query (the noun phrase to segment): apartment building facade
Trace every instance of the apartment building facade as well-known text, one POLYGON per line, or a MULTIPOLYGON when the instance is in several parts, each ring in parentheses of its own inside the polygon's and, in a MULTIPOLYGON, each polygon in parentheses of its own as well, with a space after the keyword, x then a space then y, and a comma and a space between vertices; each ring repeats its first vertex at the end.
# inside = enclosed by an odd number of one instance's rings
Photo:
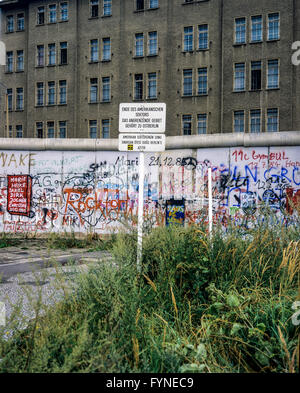
POLYGON ((123 102, 165 102, 167 107, 166 136, 240 132, 271 132, 300 130, 300 68, 291 64, 292 43, 300 40, 300 3, 294 0, 171 0, 4 0, 1 4, 1 39, 6 44, 6 66, 0 66, 0 136, 42 138, 118 138, 119 104, 123 102))

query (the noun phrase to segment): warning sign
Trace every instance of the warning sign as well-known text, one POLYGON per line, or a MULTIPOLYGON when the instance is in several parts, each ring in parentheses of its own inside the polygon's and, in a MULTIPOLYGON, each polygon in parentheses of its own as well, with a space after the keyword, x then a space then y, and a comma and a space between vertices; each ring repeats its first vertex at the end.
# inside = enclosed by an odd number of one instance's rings
POLYGON ((158 152, 165 151, 165 134, 152 135, 154 134, 119 134, 119 151, 124 151, 147 152, 158 152))
POLYGON ((31 192, 32 180, 30 175, 8 175, 7 178, 8 182, 7 191, 7 210, 10 214, 15 215, 29 216, 30 212, 31 196, 31 192))
POLYGON ((119 109, 119 132, 134 133, 161 133, 165 132, 166 116, 166 103, 141 103, 137 104, 133 103, 121 103, 119 109))

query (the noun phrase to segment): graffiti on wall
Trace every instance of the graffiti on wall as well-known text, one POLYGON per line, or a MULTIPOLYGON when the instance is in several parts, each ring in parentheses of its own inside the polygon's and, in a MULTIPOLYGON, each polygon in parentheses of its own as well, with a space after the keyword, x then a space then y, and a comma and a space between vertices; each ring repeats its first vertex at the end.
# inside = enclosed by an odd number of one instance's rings
MULTIPOLYGON (((257 148, 215 148, 191 150, 178 150, 146 154, 144 186, 144 207, 145 225, 152 226, 169 224, 171 221, 186 225, 193 224, 208 224, 208 168, 212 167, 213 223, 226 227, 230 221, 236 225, 247 226, 264 220, 264 207, 272 211, 277 222, 286 225, 293 225, 298 222, 300 201, 300 147, 259 147, 257 148)), ((5 232, 35 232, 66 231, 107 233, 118 230, 125 223, 135 226, 138 209, 138 190, 139 180, 138 155, 134 153, 106 152, 13 152, 0 152, 0 229, 5 232)))

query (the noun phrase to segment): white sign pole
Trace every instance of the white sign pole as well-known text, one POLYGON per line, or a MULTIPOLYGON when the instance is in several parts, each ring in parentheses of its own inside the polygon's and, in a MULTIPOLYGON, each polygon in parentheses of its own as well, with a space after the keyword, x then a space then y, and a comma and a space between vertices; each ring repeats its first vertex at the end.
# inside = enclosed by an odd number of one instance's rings
POLYGON ((139 155, 139 189, 138 210, 138 234, 137 255, 137 269, 140 273, 141 269, 142 255, 142 248, 143 228, 143 224, 144 218, 143 214, 144 198, 144 178, 145 170, 144 161, 145 161, 143 152, 142 151, 139 155))
POLYGON ((209 230, 209 234, 211 237, 212 227, 212 173, 211 168, 208 168, 208 205, 209 213, 208 211, 209 230))

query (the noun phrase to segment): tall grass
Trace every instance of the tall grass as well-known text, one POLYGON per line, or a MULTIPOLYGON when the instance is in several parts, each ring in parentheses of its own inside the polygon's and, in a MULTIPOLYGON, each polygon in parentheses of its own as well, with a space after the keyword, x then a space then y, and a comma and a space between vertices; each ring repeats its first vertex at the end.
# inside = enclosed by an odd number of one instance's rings
POLYGON ((5 372, 278 372, 299 372, 299 359, 298 328, 292 324, 292 304, 298 297, 300 263, 299 230, 258 228, 252 231, 244 240, 234 228, 225 236, 223 232, 217 231, 210 238, 202 228, 193 226, 188 228, 157 228, 144 238, 142 272, 136 270, 136 236, 128 233, 118 235, 112 249, 117 265, 99 264, 77 279, 78 290, 68 293, 64 300, 43 316, 37 316, 26 330, 17 332, 10 340, 2 340, 0 352, 0 371, 5 372))

